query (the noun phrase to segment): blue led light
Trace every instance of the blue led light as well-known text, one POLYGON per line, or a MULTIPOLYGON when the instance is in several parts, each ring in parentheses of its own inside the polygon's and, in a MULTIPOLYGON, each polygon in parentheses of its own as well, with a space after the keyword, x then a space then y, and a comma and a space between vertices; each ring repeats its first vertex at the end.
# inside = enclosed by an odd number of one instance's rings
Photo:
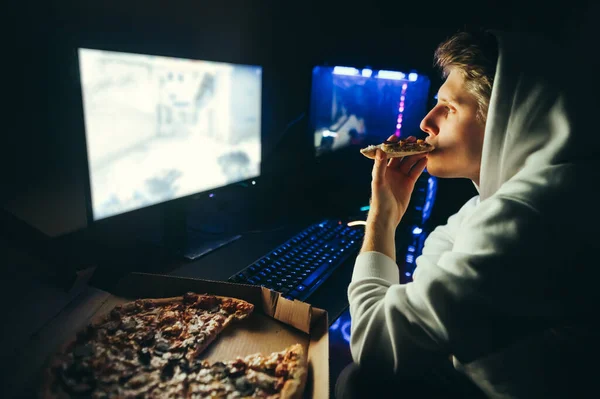
POLYGON ((370 206, 368 205, 366 206, 362 206, 360 209, 360 211, 366 211, 370 210, 370 206))
POLYGON ((428 178, 428 184, 425 204, 423 209, 422 218, 423 223, 430 217, 437 189, 437 178, 432 176, 428 178))
POLYGON ((362 68, 361 74, 363 77, 367 77, 367 78, 371 77, 372 73, 372 70, 370 69, 365 69, 367 68, 363 69, 362 68))
POLYGON ((406 255, 406 262, 409 263, 413 263, 414 261, 414 256, 410 254, 406 255))
POLYGON ((334 66, 333 74, 340 75, 354 76, 359 74, 359 70, 355 68, 351 67, 336 66, 335 68, 334 66))
POLYGON ((342 335, 344 339, 347 343, 350 343, 350 337, 351 325, 351 321, 349 320, 342 325, 341 329, 342 335))
POLYGON ((337 330, 339 327, 340 323, 340 319, 339 318, 330 326, 330 330, 333 331, 337 330))
POLYGON ((398 80, 404 80, 406 76, 404 73, 395 71, 380 70, 377 74, 377 78, 381 79, 398 80))
POLYGON ((413 72, 414 73, 409 73, 408 77, 409 81, 413 82, 417 80, 418 78, 418 74, 413 72))
POLYGON ((411 273, 409 272, 405 272, 405 276, 410 277, 411 275, 411 273))
POLYGON ((418 235, 422 233, 423 231, 422 229, 418 227, 414 227, 413 232, 412 230, 413 235, 418 235))
POLYGON ((411 245, 412 246, 410 246, 407 248, 408 252, 415 252, 415 247, 411 245))

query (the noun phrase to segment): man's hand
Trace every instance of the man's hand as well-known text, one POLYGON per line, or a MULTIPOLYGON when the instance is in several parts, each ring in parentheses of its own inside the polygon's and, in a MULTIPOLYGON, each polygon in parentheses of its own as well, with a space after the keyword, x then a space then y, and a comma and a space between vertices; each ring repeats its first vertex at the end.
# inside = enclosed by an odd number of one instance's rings
MULTIPOLYGON (((371 208, 369 216, 378 219, 383 219, 387 220, 396 228, 407 209, 414 186, 418 178, 423 171, 426 165, 427 159, 425 154, 414 155, 401 158, 392 158, 388 160, 385 153, 378 149, 372 172, 372 195, 371 208)), ((393 135, 387 141, 397 141, 400 139, 393 135)), ((406 141, 417 141, 414 137, 410 136, 406 141)))
MULTIPOLYGON (((370 209, 367 221, 367 229, 362 251, 376 251, 381 252, 395 259, 394 240, 394 232, 407 209, 414 186, 418 178, 425 168, 427 161, 426 154, 421 154, 398 158, 387 159, 386 154, 378 149, 372 172, 372 195, 370 209)), ((393 135, 387 141, 399 141, 397 137, 393 135)), ((406 141, 414 141, 417 139, 411 136, 406 141)))

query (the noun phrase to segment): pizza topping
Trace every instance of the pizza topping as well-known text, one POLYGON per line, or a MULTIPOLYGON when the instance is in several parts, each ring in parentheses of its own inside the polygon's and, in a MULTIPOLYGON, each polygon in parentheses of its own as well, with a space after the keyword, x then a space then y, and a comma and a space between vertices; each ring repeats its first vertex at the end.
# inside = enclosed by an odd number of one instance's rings
POLYGON ((135 374, 133 370, 127 370, 122 373, 119 378, 119 383, 123 384, 125 383, 135 375, 133 374, 135 374))
POLYGON ((138 353, 138 358, 140 362, 141 363, 145 365, 149 364, 152 357, 152 356, 148 348, 142 348, 138 353))
POLYGON ((148 332, 141 332, 135 336, 140 345, 145 347, 149 346, 153 343, 155 338, 155 334, 150 331, 146 331, 148 332))
POLYGON ((163 366, 161 373, 161 377, 163 380, 172 378, 174 374, 175 370, 175 366, 173 362, 169 362, 163 366))
POLYGON ((125 387, 130 388, 138 388, 144 385, 146 385, 149 380, 149 376, 145 373, 141 373, 130 379, 125 385, 125 387))
POLYGON ((134 331, 136 328, 137 324, 133 318, 127 317, 129 318, 123 318, 121 322, 121 329, 123 329, 125 331, 134 331))
POLYGON ((161 325, 165 325, 174 323, 178 318, 178 312, 174 311, 167 311, 165 312, 158 317, 160 317, 159 324, 161 325))
POLYGON ((157 354, 162 354, 169 351, 170 347, 170 345, 167 341, 163 340, 161 340, 156 343, 154 352, 157 354))
POLYGON ((182 333, 183 329, 184 328, 182 323, 178 321, 173 326, 163 329, 163 333, 164 335, 173 337, 178 336, 182 333))
POLYGON ((103 325, 103 328, 107 330, 110 333, 114 333, 118 329, 120 324, 120 320, 113 320, 103 325))
POLYGON ((288 364, 289 363, 280 363, 276 366, 275 371, 275 376, 280 377, 287 377, 289 373, 288 364))
POLYGON ((210 295, 200 296, 196 304, 197 304, 198 308, 206 310, 211 310, 217 308, 219 304, 219 300, 217 297, 210 295))
POLYGON ((125 359, 129 360, 133 360, 135 355, 133 351, 129 348, 126 348, 123 353, 125 357, 125 359))
POLYGON ((242 374, 246 371, 247 367, 246 363, 240 358, 239 358, 234 361, 230 363, 228 368, 227 369, 227 374, 232 377, 234 377, 238 376, 242 374))
POLYGON ((252 394, 255 390, 255 388, 245 376, 241 376, 241 377, 236 378, 234 382, 235 388, 239 393, 240 395, 244 396, 248 396, 252 394))
POLYGON ((215 378, 219 379, 222 378, 226 376, 226 365, 221 362, 217 362, 212 365, 211 375, 212 374, 215 378))
POLYGON ((255 371, 250 369, 246 375, 249 381, 257 385, 258 387, 267 391, 274 391, 277 383, 277 379, 265 373, 255 371))
POLYGON ((192 304, 197 302, 199 296, 196 294, 191 292, 187 292, 189 293, 184 294, 183 298, 183 302, 187 304, 192 304))
POLYGON ((111 310, 110 314, 110 318, 114 320, 120 320, 121 316, 121 306, 119 305, 117 306, 111 310))
POLYGON ((237 305, 233 300, 229 299, 224 299, 221 303, 221 305, 222 309, 229 313, 234 313, 237 309, 237 305))

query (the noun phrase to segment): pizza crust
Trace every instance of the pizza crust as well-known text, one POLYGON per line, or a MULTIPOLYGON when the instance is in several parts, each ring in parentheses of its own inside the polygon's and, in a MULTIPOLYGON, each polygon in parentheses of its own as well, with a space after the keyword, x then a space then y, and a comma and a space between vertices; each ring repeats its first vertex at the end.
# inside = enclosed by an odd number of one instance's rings
POLYGON ((280 399, 300 399, 302 396, 305 388, 308 371, 306 358, 304 354, 304 350, 300 344, 296 344, 289 348, 288 352, 292 352, 296 354, 297 359, 293 374, 292 374, 290 379, 286 381, 280 395, 280 399))

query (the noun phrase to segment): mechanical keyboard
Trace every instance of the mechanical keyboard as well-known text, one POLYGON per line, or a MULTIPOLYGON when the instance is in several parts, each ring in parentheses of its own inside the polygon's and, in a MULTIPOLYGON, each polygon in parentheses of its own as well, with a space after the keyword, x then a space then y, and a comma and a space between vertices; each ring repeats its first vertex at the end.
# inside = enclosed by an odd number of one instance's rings
POLYGON ((349 227, 342 221, 328 219, 309 226, 293 237, 236 274, 230 277, 228 281, 246 284, 261 285, 282 293, 286 298, 291 299, 305 300, 331 273, 351 256, 356 254, 361 245, 364 234, 364 226, 349 227))

